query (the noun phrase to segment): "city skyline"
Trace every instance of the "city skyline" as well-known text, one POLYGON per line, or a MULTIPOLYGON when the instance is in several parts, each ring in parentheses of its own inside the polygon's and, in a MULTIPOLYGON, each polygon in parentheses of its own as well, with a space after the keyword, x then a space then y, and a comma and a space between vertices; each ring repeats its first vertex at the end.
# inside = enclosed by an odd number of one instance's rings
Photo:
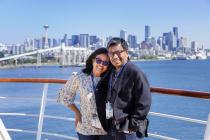
POLYGON ((76 1, 70 1, 64 0, 52 2, 48 0, 44 1, 24 0, 20 2, 18 0, 8 1, 1 0, 0 3, 0 7, 4 12, 0 13, 1 20, 0 25, 0 43, 22 43, 27 38, 38 38, 44 36, 44 30, 42 26, 47 23, 50 27, 48 32, 49 38, 61 38, 65 33, 69 35, 79 34, 83 34, 87 33, 91 35, 96 35, 104 39, 109 36, 118 36, 121 29, 127 30, 128 34, 132 34, 137 36, 137 41, 140 42, 144 40, 144 29, 145 25, 149 25, 151 28, 151 36, 154 36, 156 39, 165 32, 171 32, 173 27, 179 27, 179 36, 187 37, 189 45, 191 41, 196 41, 201 45, 203 44, 205 48, 210 48, 210 41, 208 38, 210 35, 210 21, 209 17, 210 9, 210 0, 204 0, 196 1, 198 0, 184 1, 178 0, 174 1, 162 0, 158 1, 150 0, 144 0, 140 1, 136 0, 126 0, 122 1, 118 0, 114 1, 108 0, 104 1, 90 0, 84 1, 80 0, 76 1))

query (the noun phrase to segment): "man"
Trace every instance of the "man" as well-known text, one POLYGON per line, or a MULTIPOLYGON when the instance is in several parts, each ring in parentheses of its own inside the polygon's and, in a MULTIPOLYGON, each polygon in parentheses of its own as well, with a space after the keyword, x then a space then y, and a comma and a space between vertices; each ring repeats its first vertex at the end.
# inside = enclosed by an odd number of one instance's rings
POLYGON ((127 43, 124 39, 120 38, 112 38, 107 45, 108 53, 111 62, 114 67, 109 73, 109 80, 107 80, 108 84, 108 90, 102 89, 104 88, 99 87, 99 94, 107 90, 106 101, 102 99, 106 97, 102 94, 100 98, 96 91, 96 100, 97 108, 100 120, 103 126, 108 132, 113 131, 115 136, 115 140, 135 140, 138 138, 142 138, 147 135, 148 120, 146 118, 150 108, 151 104, 151 98, 150 87, 147 79, 143 72, 139 68, 129 61, 128 51, 128 47, 127 43), (106 112, 106 119, 112 121, 108 121, 110 125, 105 125, 104 117, 103 112, 106 112), (105 101, 107 105, 103 105, 104 104, 105 101))

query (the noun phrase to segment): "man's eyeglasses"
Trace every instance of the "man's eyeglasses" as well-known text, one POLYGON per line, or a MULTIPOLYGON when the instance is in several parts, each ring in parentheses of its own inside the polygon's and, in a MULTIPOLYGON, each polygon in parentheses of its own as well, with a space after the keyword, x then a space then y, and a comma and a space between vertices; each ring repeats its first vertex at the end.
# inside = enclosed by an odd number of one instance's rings
POLYGON ((122 52, 123 52, 127 50, 121 50, 113 52, 108 52, 108 54, 111 58, 112 57, 116 54, 118 57, 120 56, 122 52))
POLYGON ((99 58, 95 58, 95 62, 98 64, 102 64, 104 66, 109 66, 109 61, 104 61, 99 58))

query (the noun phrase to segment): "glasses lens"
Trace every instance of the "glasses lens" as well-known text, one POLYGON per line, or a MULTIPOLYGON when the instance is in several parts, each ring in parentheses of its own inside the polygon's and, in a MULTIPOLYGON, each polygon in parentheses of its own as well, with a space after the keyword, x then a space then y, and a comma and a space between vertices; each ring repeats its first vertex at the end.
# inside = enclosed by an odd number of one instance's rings
POLYGON ((112 57, 116 54, 118 57, 122 54, 121 53, 125 51, 126 50, 118 50, 120 51, 110 52, 107 54, 111 57, 112 57))
POLYGON ((96 58, 96 62, 97 64, 101 64, 102 60, 98 58, 96 58))
POLYGON ((104 61, 100 60, 102 59, 96 58, 96 63, 98 64, 102 64, 104 66, 108 66, 109 64, 109 62, 108 61, 104 61))

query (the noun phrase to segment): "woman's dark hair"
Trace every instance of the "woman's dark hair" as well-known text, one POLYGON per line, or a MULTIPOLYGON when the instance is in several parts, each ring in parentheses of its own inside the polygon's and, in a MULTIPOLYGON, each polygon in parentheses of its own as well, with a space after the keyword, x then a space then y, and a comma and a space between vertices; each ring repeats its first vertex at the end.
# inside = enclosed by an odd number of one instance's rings
POLYGON ((118 37, 115 37, 113 38, 109 41, 107 45, 107 48, 108 50, 111 46, 115 46, 120 44, 123 48, 124 50, 128 50, 128 46, 127 42, 123 39, 118 37))
POLYGON ((86 63, 85 67, 82 71, 82 72, 87 74, 90 75, 92 71, 93 67, 93 59, 95 59, 97 55, 103 54, 107 54, 108 56, 108 52, 106 48, 99 48, 93 52, 88 58, 86 61, 86 63))

